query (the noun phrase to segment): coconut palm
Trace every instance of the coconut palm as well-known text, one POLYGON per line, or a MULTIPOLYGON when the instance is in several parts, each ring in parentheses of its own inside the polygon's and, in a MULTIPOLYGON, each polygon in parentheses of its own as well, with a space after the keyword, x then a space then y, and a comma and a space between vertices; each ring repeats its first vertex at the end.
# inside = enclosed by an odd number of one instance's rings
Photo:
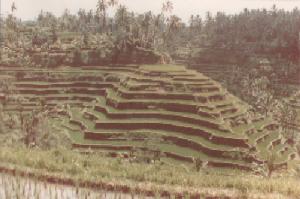
POLYGON ((172 15, 168 20, 168 34, 173 33, 174 33, 179 30, 182 24, 181 19, 175 15, 172 15))
POLYGON ((107 1, 105 0, 99 0, 97 6, 97 14, 102 17, 102 26, 103 30, 105 29, 106 25, 106 11, 108 7, 107 1))
POLYGON ((97 14, 102 17, 102 27, 104 31, 106 30, 107 16, 107 11, 108 7, 113 7, 117 5, 118 4, 118 0, 108 0, 110 1, 104 0, 99 0, 97 6, 97 14))
POLYGON ((156 44, 156 39, 157 35, 161 29, 160 29, 162 22, 162 14, 158 14, 156 17, 154 14, 153 19, 153 36, 152 40, 153 42, 153 46, 157 45, 156 44))
POLYGON ((13 2, 11 6, 11 10, 12 14, 16 9, 17 11, 17 8, 15 4, 15 2, 13 2))
POLYGON ((118 0, 110 0, 108 3, 109 6, 113 7, 117 5, 118 5, 118 0))
POLYGON ((151 25, 152 18, 152 14, 150 10, 149 13, 148 11, 145 15, 144 13, 144 16, 141 26, 144 31, 144 39, 143 39, 145 43, 147 43, 149 39, 148 37, 149 35, 149 29, 151 25))
POLYGON ((164 3, 163 4, 162 12, 164 13, 165 12, 169 12, 170 14, 173 10, 173 3, 170 1, 168 0, 164 3))
POLYGON ((128 15, 127 8, 125 6, 121 5, 120 7, 119 5, 118 11, 117 9, 115 20, 116 20, 116 24, 118 28, 121 27, 126 28, 126 24, 127 25, 129 21, 128 20, 128 15))

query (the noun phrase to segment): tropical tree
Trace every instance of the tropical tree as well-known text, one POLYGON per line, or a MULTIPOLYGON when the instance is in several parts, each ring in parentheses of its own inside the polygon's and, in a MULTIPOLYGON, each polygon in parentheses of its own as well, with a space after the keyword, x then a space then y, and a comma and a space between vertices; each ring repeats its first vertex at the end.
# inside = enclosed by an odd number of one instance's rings
POLYGON ((9 43, 10 44, 17 43, 17 42, 19 39, 19 29, 20 25, 17 19, 13 14, 9 14, 5 21, 5 27, 6 27, 4 31, 4 37, 9 43))
POLYGON ((165 13, 169 13, 167 12, 172 13, 173 9, 174 9, 173 4, 171 1, 167 0, 163 3, 162 12, 165 13))
MULTIPOLYGON (((243 99, 247 99, 248 102, 252 105, 253 105, 256 110, 260 112, 266 117, 270 113, 271 113, 274 107, 274 105, 276 105, 278 101, 275 99, 274 94, 274 90, 271 86, 269 79, 265 76, 255 78, 250 75, 247 75, 240 79, 233 78, 231 84, 238 84, 242 91, 241 92, 243 96, 243 99)), ((233 74, 239 74, 238 76, 234 75, 237 77, 242 76, 242 72, 238 70, 234 70, 237 72, 233 74)))
POLYGON ((259 174, 263 176, 264 177, 271 178, 272 175, 275 171, 280 169, 281 168, 276 165, 277 154, 274 152, 269 152, 266 154, 266 158, 265 161, 261 164, 253 163, 253 168, 254 172, 259 174))
POLYGON ((164 23, 163 14, 157 14, 159 15, 154 16, 156 15, 153 15, 153 36, 152 40, 153 42, 153 46, 156 46, 157 42, 156 40, 159 39, 156 37, 159 37, 159 34, 157 33, 162 32, 162 27, 164 23))
POLYGON ((292 106, 285 102, 280 102, 275 108, 274 106, 275 111, 274 115, 278 121, 283 131, 282 133, 283 135, 289 142, 290 143, 294 144, 296 141, 296 132, 295 128, 297 116, 297 112, 292 106))
POLYGON ((255 104, 257 109, 258 110, 262 112, 265 117, 267 117, 269 112, 273 109, 274 101, 275 103, 274 95, 272 91, 260 91, 257 93, 255 93, 257 100, 255 104))
POLYGON ((102 27, 103 31, 105 30, 106 26, 106 13, 108 6, 107 1, 105 0, 99 0, 97 6, 97 12, 100 18, 101 16, 102 18, 102 27))
POLYGON ((58 130, 53 128, 50 121, 53 117, 57 117, 59 112, 67 111, 68 107, 61 106, 59 105, 53 108, 49 108, 46 103, 42 98, 39 102, 40 102, 40 108, 35 109, 29 113, 23 114, 23 120, 21 124, 21 129, 23 133, 21 139, 27 147, 37 147, 47 149, 58 146, 63 145, 67 147, 71 146, 71 141, 69 136, 67 132, 58 130))
POLYGON ((148 12, 144 14, 144 19, 142 21, 141 27, 143 31, 144 29, 144 36, 143 43, 148 43, 149 37, 148 38, 149 34, 150 29, 149 31, 149 29, 151 25, 152 18, 152 14, 151 11, 148 12))
POLYGON ((116 0, 98 0, 97 7, 97 12, 100 18, 102 18, 102 26, 103 32, 106 31, 107 19, 107 10, 109 7, 113 7, 118 4, 118 1, 116 0))
POLYGON ((55 24, 57 24, 58 20, 55 15, 49 12, 45 12, 41 10, 41 11, 38 16, 37 21, 39 26, 44 27, 50 27, 55 24))
POLYGON ((180 29, 182 27, 182 23, 180 18, 175 15, 171 15, 167 20, 167 29, 164 33, 163 40, 164 38, 164 43, 166 46, 166 47, 170 49, 172 45, 171 45, 174 40, 176 34, 180 29))
POLYGON ((15 2, 12 2, 11 8, 11 12, 14 13, 15 10, 16 12, 17 8, 15 4, 15 2))
POLYGON ((109 6, 113 7, 117 5, 118 5, 118 0, 109 0, 108 3, 109 6))
POLYGON ((130 15, 126 7, 127 6, 121 5, 120 5, 117 10, 115 16, 115 22, 117 27, 117 31, 126 31, 128 30, 129 22, 129 17, 130 15))

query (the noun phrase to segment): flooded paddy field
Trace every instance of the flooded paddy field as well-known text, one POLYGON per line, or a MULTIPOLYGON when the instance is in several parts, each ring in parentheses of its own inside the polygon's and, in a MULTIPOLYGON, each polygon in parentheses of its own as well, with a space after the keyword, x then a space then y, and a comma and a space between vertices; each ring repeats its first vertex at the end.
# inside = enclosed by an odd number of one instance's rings
POLYGON ((112 192, 104 190, 91 189, 87 189, 70 186, 65 185, 51 184, 46 182, 38 181, 33 179, 20 177, 4 174, 0 174, 0 198, 11 199, 16 199, 20 198, 25 199, 34 199, 38 198, 47 199, 82 199, 86 198, 93 199, 135 199, 142 198, 149 199, 153 198, 140 195, 134 194, 126 194, 119 192, 112 192))

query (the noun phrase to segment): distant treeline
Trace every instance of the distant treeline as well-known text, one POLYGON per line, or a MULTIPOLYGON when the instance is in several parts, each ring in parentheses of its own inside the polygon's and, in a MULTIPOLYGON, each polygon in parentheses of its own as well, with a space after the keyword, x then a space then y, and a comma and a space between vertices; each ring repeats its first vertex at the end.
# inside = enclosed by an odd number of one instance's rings
POLYGON ((67 9, 59 18, 51 13, 42 11, 38 16, 36 21, 23 23, 17 20, 12 14, 7 17, 5 21, 6 27, 13 29, 17 27, 41 27, 47 30, 53 35, 54 41, 56 32, 78 32, 87 39, 89 34, 100 33, 113 35, 120 38, 127 38, 138 43, 141 47, 152 48, 161 51, 173 53, 179 48, 186 48, 193 49, 197 48, 210 49, 223 49, 241 53, 245 55, 256 55, 254 54, 268 55, 293 62, 297 62, 299 58, 300 9, 295 8, 291 11, 287 11, 283 9, 278 9, 275 5, 269 9, 245 9, 238 14, 230 15, 220 12, 213 16, 210 12, 206 12, 206 17, 202 18, 198 15, 192 15, 188 23, 184 23, 180 17, 172 14, 173 5, 168 1, 163 6, 161 14, 155 14, 150 11, 142 14, 135 13, 130 11, 123 5, 118 5, 116 0, 104 1, 106 0, 99 0, 95 9, 89 10, 80 9, 77 14, 71 14, 67 9), (108 9, 114 9, 113 16, 108 16, 108 9))
POLYGON ((227 15, 224 13, 220 12, 215 16, 211 16, 211 14, 207 13, 206 19, 202 22, 201 18, 192 16, 190 22, 190 36, 193 41, 192 43, 200 46, 205 43, 210 47, 215 48, 222 48, 241 51, 249 55, 254 54, 271 55, 286 59, 294 62, 298 61, 300 53, 299 54, 300 11, 297 7, 291 11, 286 11, 282 9, 278 9, 274 5, 271 10, 261 9, 251 10, 245 9, 237 15, 227 15), (205 36, 202 40, 194 29, 199 30, 200 34, 205 36))

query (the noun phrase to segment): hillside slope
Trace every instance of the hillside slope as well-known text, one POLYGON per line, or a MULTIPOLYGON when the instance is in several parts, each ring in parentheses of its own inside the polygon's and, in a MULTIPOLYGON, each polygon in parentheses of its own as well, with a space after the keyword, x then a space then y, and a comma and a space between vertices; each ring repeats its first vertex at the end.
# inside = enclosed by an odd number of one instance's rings
POLYGON ((279 126, 269 118, 264 118, 250 111, 250 107, 229 93, 218 83, 198 72, 187 69, 183 66, 161 65, 145 65, 143 66, 132 66, 75 68, 68 68, 52 70, 16 68, 0 68, 2 74, 16 76, 14 83, 14 90, 28 100, 21 105, 12 103, 6 105, 5 110, 10 111, 30 111, 40 106, 40 100, 44 101, 48 107, 68 104, 70 107, 65 115, 51 121, 55 127, 69 132, 73 141, 73 148, 84 151, 91 149, 104 151, 110 154, 122 154, 126 157, 141 152, 154 157, 191 163, 197 158, 212 167, 224 167, 251 170, 253 163, 261 163, 267 159, 270 153, 277 153, 276 165, 283 166, 288 160, 296 157, 294 150, 285 143, 280 134, 279 126))

